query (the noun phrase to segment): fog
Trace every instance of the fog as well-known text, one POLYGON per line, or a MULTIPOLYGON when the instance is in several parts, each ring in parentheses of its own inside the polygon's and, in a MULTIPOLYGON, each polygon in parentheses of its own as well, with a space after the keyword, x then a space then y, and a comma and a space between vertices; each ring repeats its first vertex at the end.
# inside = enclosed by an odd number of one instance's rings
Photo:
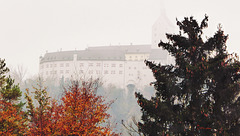
MULTIPOLYGON (((209 27, 204 32, 206 38, 211 36, 216 32, 218 24, 222 24, 223 29, 229 36, 227 47, 230 52, 240 53, 238 46, 238 36, 240 20, 237 15, 240 11, 237 1, 228 2, 221 0, 213 0, 211 1, 203 0, 199 2, 188 0, 177 1, 171 0, 150 0, 146 1, 142 0, 90 0, 86 1, 80 0, 49 0, 36 1, 24 0, 16 0, 6 1, 0 0, 0 58, 5 59, 7 64, 11 71, 10 74, 20 86, 24 94, 26 88, 32 88, 36 83, 36 79, 39 77, 43 78, 49 94, 49 96, 60 101, 64 88, 69 81, 75 78, 76 79, 100 78, 103 83, 98 89, 96 93, 105 97, 107 101, 114 101, 109 110, 111 123, 116 125, 115 131, 120 132, 126 131, 121 124, 122 120, 127 123, 132 123, 132 117, 140 118, 141 112, 134 95, 135 92, 140 92, 148 98, 154 95, 154 88, 150 84, 155 81, 152 75, 152 71, 145 66, 144 60, 151 60, 165 64, 172 63, 172 57, 167 57, 166 53, 156 53, 153 48, 157 50, 156 46, 152 46, 153 38, 153 24, 160 18, 160 24, 171 25, 171 30, 167 32, 163 30, 159 33, 179 33, 176 24, 176 18, 181 21, 185 17, 193 16, 201 21, 206 13, 209 17, 209 27), (166 23, 166 18, 170 21, 166 23), (154 54, 162 54, 157 56, 154 54)), ((166 37, 159 36, 157 42, 166 37)), ((163 28, 168 27, 164 25, 163 28)))
POLYGON ((206 31, 206 36, 210 37, 216 31, 218 23, 221 23, 226 33, 230 35, 227 44, 230 51, 239 53, 238 44, 238 35, 240 19, 238 17, 239 10, 237 1, 228 2, 221 0, 213 0, 211 1, 203 0, 199 2, 188 0, 177 1, 173 0, 150 0, 146 1, 142 0, 100 0, 79 1, 73 0, 69 1, 61 0, 41 0, 43 1, 15 0, 7 1, 1 0, 0 3, 0 43, 1 51, 0 49, 1 58, 5 58, 8 66, 16 67, 23 64, 26 69, 28 78, 38 73, 39 57, 47 52, 54 52, 61 49, 65 51, 67 50, 84 49, 91 46, 126 45, 132 44, 151 44, 151 32, 152 26, 159 16, 164 11, 171 22, 175 27, 176 17, 180 20, 187 16, 194 16, 200 21, 206 13, 209 17, 209 27, 206 31))

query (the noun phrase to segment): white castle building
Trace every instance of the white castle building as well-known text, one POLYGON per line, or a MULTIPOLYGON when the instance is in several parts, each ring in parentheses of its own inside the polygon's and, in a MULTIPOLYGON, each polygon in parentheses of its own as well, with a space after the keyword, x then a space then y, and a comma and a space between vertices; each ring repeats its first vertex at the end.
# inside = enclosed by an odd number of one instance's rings
POLYGON ((124 88, 129 85, 132 84, 139 88, 141 88, 145 86, 149 86, 150 82, 154 81, 153 75, 151 70, 145 65, 144 60, 149 60, 157 62, 161 62, 161 64, 168 64, 173 63, 173 58, 168 55, 167 51, 164 51, 157 46, 161 39, 165 39, 165 33, 173 30, 171 23, 168 19, 164 11, 158 19, 154 24, 152 28, 152 44, 146 45, 133 45, 111 46, 90 47, 84 50, 65 51, 61 51, 57 52, 47 53, 42 57, 40 57, 40 63, 39 72, 45 81, 48 78, 57 82, 61 80, 68 81, 72 78, 85 79, 92 77, 93 78, 100 78, 102 81, 104 86, 111 85, 118 87, 124 88))
POLYGON ((39 72, 44 80, 48 79, 48 78, 57 82, 64 79, 64 81, 71 80, 71 78, 88 78, 90 77, 95 78, 99 78, 103 81, 103 86, 112 85, 119 87, 124 88, 131 83, 137 87, 141 87, 148 86, 150 82, 154 81, 153 75, 151 70, 145 65, 144 60, 151 60, 157 62, 161 62, 162 64, 171 63, 172 59, 171 61, 167 52, 160 49, 152 49, 150 45, 126 45, 122 46, 110 46, 90 47, 84 50, 65 51, 61 51, 57 52, 47 53, 42 57, 40 57, 40 63, 39 72))

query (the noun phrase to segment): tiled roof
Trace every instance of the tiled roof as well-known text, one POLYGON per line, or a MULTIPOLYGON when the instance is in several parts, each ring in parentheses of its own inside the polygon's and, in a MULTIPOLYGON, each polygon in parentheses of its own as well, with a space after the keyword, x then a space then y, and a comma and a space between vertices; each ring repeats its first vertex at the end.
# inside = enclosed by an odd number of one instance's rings
POLYGON ((149 53, 151 50, 151 45, 121 45, 121 46, 119 45, 117 46, 105 46, 93 47, 89 47, 88 50, 99 50, 103 51, 102 50, 106 51, 115 50, 122 51, 126 53, 149 53))
POLYGON ((124 46, 106 46, 94 47, 90 47, 85 50, 66 51, 54 52, 50 53, 46 53, 42 59, 41 57, 40 63, 46 62, 57 61, 73 61, 73 58, 74 54, 77 54, 77 60, 106 60, 121 61, 125 60, 125 54, 132 53, 136 54, 141 53, 149 53, 150 55, 150 59, 153 60, 159 58, 165 57, 167 56, 166 53, 160 53, 162 52, 161 49, 151 49, 151 45, 126 45, 124 46))

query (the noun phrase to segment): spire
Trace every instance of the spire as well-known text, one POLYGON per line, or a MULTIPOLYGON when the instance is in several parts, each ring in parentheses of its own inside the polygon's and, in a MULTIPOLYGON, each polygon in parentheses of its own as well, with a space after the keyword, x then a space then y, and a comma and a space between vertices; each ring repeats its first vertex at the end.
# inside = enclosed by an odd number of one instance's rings
POLYGON ((160 15, 154 24, 153 23, 152 30, 152 48, 158 48, 158 44, 160 41, 161 40, 165 41, 166 39, 166 33, 170 33, 174 32, 174 26, 167 16, 166 10, 165 7, 164 0, 160 0, 160 15))
POLYGON ((160 16, 165 15, 166 15, 165 3, 164 0, 160 0, 160 16))

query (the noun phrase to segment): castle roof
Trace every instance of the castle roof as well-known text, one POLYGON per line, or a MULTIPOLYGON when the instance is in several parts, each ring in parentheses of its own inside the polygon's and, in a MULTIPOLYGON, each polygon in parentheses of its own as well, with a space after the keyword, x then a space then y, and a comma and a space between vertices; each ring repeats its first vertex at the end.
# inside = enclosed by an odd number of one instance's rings
POLYGON ((166 53, 161 53, 162 50, 160 49, 151 49, 151 45, 126 45, 124 46, 106 46, 90 47, 84 50, 64 51, 55 52, 47 53, 41 58, 40 63, 46 62, 57 61, 73 61, 74 58, 73 58, 76 53, 77 57, 77 60, 97 60, 120 61, 124 61, 125 59, 125 54, 150 54, 150 59, 153 60, 157 59, 158 58, 162 58, 166 57, 166 53))

